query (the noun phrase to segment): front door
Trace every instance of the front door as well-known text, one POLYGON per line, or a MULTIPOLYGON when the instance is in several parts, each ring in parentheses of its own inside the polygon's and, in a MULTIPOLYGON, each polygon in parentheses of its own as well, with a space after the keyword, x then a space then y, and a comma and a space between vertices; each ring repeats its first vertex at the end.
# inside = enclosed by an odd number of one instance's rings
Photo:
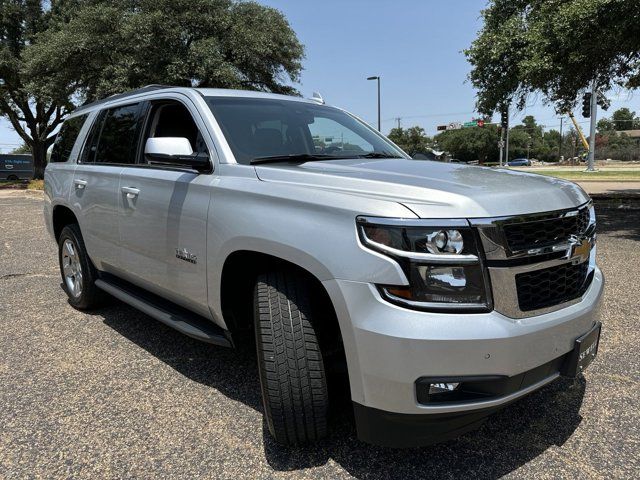
MULTIPOLYGON (((120 176, 119 189, 119 230, 123 256, 122 261, 123 271, 119 274, 131 282, 205 316, 209 316, 207 297, 206 254, 207 219, 213 175, 201 174, 187 168, 177 168, 150 163, 141 152, 138 165, 124 168, 120 176)), ((194 119, 195 111, 175 100, 163 100, 150 103, 142 146, 148 137, 183 137, 189 140, 194 152, 209 151, 194 119)))

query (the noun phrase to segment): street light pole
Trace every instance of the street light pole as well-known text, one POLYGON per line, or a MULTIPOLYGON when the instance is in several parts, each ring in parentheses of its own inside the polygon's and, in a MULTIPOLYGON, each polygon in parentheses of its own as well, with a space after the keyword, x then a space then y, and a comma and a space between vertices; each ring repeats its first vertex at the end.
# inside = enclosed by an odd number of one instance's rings
POLYGON ((377 107, 378 127, 378 131, 381 132, 381 103, 380 82, 380 76, 372 76, 367 78, 367 80, 377 80, 377 107))
POLYGON ((559 150, 559 162, 562 158, 562 153, 563 133, 563 117, 561 117, 560 120, 560 131, 559 150))
POLYGON ((593 80, 591 88, 591 92, 590 121, 591 119, 590 127, 589 150, 587 171, 591 172, 595 171, 594 165, 595 161, 595 143, 597 112, 597 91, 596 80, 593 80))

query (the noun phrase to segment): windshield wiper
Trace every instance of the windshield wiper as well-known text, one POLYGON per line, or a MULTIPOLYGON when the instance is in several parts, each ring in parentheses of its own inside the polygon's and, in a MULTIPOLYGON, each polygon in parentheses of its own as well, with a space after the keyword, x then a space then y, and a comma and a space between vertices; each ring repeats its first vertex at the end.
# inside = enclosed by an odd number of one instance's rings
POLYGON ((371 152, 369 153, 360 155, 356 155, 356 158, 369 158, 373 159, 382 158, 403 158, 395 154, 387 152, 371 152))
POLYGON ((352 157, 343 157, 325 154, 292 154, 288 155, 280 155, 259 157, 253 158, 250 162, 250 164, 256 164, 287 161, 291 162, 308 161, 333 160, 337 159, 354 158, 352 157))

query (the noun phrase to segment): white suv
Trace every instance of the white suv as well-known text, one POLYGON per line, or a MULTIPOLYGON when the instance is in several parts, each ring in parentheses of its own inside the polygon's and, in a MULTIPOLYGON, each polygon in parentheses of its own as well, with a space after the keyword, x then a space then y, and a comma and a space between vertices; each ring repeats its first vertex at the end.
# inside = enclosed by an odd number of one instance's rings
POLYGON ((255 92, 151 86, 79 108, 63 124, 45 174, 45 223, 59 247, 60 269, 70 304, 81 309, 94 307, 106 292, 194 338, 226 347, 255 341, 267 424, 277 440, 288 445, 309 442, 325 436, 329 403, 337 394, 327 389, 328 380, 346 371, 359 437, 367 442, 396 446, 422 445, 445 439, 474 427, 494 410, 564 375, 575 376, 595 357, 600 329, 598 309, 605 279, 595 263, 595 213, 589 198, 577 184, 519 172, 411 159, 389 140, 347 112, 313 100, 255 92))

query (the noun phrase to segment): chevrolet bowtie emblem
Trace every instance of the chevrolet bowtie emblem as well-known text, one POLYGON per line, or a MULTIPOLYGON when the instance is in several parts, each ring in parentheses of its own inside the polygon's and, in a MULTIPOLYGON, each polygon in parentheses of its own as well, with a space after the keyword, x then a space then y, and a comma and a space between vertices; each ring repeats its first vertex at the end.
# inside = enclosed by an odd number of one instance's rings
POLYGON ((572 263, 577 264, 582 263, 588 260, 591 250, 591 243, 590 239, 583 237, 579 237, 572 235, 569 240, 569 245, 568 245, 565 257, 572 260, 572 263))

